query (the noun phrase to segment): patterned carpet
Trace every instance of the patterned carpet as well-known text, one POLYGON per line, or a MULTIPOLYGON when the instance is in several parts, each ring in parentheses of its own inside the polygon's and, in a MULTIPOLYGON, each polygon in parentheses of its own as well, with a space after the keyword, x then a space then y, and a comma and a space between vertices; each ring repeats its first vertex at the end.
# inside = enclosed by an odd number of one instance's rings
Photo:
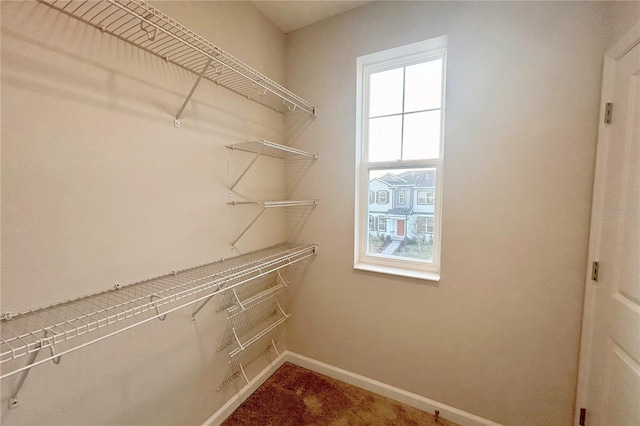
POLYGON ((356 387, 302 368, 286 362, 237 409, 221 424, 225 426, 249 425, 272 426, 299 426, 303 425, 328 426, 391 425, 432 426, 458 426, 456 424, 422 411, 356 387))

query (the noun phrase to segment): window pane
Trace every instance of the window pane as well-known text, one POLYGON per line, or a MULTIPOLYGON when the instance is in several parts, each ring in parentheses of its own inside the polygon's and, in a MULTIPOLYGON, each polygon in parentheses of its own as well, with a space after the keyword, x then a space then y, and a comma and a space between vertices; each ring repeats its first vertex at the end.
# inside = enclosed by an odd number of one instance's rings
POLYGON ((398 113, 402 113, 403 85, 403 68, 400 68, 377 73, 370 75, 369 100, 369 117, 373 117, 398 113))
POLYGON ((426 262, 432 262, 434 204, 426 204, 427 194, 435 190, 435 168, 389 169, 372 169, 369 172, 368 190, 380 194, 384 193, 389 195, 383 198, 377 197, 375 203, 369 204, 367 214, 369 218, 375 216, 377 220, 377 226, 372 227, 370 221, 367 249, 367 255, 376 256, 393 259, 408 259, 426 262), (419 195, 422 194, 423 204, 418 203, 419 195), (398 200, 404 198, 404 203, 400 204, 398 200), (399 196, 403 191, 405 196, 399 196), (379 202, 385 200, 386 204, 379 202))
POLYGON ((440 110, 427 112, 408 114, 404 116, 404 137, 402 159, 406 160, 436 158, 439 157, 440 135, 440 110))
POLYGON ((372 162, 379 161, 393 161, 401 158, 402 116, 393 116, 391 117, 369 119, 369 126, 368 130, 369 142, 368 161, 372 162))
POLYGON ((439 108, 441 107, 442 79, 442 59, 440 59, 406 67, 405 86, 405 112, 410 112, 422 110, 439 108))

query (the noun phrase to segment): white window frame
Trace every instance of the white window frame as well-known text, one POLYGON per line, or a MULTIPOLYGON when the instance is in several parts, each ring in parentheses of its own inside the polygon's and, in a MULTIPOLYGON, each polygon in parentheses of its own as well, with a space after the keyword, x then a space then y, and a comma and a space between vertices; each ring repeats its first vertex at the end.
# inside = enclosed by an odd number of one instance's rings
POLYGON ((369 190, 369 196, 368 200, 369 204, 371 204, 375 203, 375 192, 373 190, 369 190))
POLYGON ((398 190, 398 204, 400 204, 404 205, 405 203, 405 191, 403 190, 398 190))
POLYGON ((436 282, 440 280, 441 231, 442 215, 444 140, 446 70, 446 50, 447 36, 442 36, 420 42, 363 56, 357 58, 356 115, 356 172, 354 258, 354 269, 363 270, 422 279, 436 282), (443 58, 443 66, 440 149, 438 158, 422 160, 395 160, 380 162, 368 162, 367 142, 368 110, 367 100, 369 80, 369 75, 373 73, 424 62, 428 60, 443 58), (430 264, 423 261, 376 256, 367 254, 368 232, 368 205, 369 171, 379 169, 394 169, 414 168, 434 168, 436 176, 434 215, 433 260, 430 264))
POLYGON ((387 220, 386 216, 378 216, 377 219, 377 231, 380 232, 387 232, 387 220))

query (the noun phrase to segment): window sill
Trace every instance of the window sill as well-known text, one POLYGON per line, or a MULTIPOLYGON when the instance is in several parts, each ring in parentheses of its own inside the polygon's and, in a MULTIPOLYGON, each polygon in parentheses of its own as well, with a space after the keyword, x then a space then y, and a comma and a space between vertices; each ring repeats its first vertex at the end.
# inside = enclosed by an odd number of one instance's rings
POLYGON ((434 282, 440 282, 440 274, 435 272, 411 270, 400 268, 363 263, 358 263, 354 265, 354 269, 365 271, 385 274, 419 279, 434 282))

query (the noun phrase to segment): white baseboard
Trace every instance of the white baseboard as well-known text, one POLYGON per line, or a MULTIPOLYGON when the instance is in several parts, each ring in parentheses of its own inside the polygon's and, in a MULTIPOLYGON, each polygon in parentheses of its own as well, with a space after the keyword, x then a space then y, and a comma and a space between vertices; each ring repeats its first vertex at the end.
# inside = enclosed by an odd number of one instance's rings
POLYGON ((284 363, 288 362, 383 396, 432 414, 438 409, 441 417, 464 426, 501 426, 500 424, 418 395, 322 362, 286 350, 264 369, 207 420, 202 426, 216 426, 221 423, 237 408, 284 363))
POLYGON ((202 426, 218 426, 228 417, 256 390, 281 366, 286 362, 286 355, 283 353, 260 372, 245 386, 228 401, 208 419, 204 422, 202 426))
POLYGON ((361 388, 427 412, 434 413, 438 409, 441 417, 464 426, 502 426, 497 423, 466 412, 462 410, 437 402, 421 396, 386 384, 336 367, 286 350, 283 354, 286 361, 304 368, 361 388))

